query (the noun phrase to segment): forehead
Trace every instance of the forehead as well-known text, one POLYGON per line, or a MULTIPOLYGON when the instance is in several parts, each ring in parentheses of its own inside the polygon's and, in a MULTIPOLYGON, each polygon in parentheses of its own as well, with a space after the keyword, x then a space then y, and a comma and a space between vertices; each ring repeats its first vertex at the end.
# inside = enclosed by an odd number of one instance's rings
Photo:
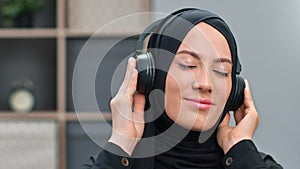
POLYGON ((231 59, 231 54, 229 46, 225 37, 216 29, 210 25, 206 23, 202 22, 200 22, 190 30, 186 36, 183 40, 182 43, 179 48, 178 51, 182 49, 189 49, 197 53, 199 53, 203 55, 207 55, 231 59))

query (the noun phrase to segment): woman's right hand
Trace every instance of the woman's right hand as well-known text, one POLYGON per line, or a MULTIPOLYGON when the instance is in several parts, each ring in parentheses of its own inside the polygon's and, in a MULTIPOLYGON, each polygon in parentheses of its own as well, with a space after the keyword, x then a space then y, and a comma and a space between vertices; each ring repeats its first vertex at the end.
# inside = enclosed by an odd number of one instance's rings
POLYGON ((130 57, 128 61, 127 69, 126 70, 125 77, 121 86, 118 92, 114 98, 110 102, 110 106, 112 114, 112 134, 109 141, 119 146, 126 152, 131 155, 136 145, 141 138, 144 130, 144 117, 145 97, 144 95, 136 92, 137 81, 138 73, 136 69, 136 61, 134 58, 130 57), (133 110, 131 109, 133 104, 133 110))

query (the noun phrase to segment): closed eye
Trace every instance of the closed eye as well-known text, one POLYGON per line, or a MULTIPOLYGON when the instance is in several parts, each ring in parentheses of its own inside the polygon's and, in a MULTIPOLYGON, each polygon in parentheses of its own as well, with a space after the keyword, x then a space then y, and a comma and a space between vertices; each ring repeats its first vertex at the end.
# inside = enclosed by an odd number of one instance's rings
POLYGON ((192 69, 197 67, 198 66, 188 65, 178 63, 179 66, 183 69, 192 69))
POLYGON ((229 73, 223 72, 217 70, 213 70, 213 72, 218 73, 216 74, 226 77, 230 76, 229 75, 229 73))

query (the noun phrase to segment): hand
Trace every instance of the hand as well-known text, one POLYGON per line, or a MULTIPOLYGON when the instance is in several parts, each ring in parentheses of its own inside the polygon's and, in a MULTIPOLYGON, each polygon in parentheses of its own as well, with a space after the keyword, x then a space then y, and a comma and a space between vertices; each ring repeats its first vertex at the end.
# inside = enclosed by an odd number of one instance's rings
POLYGON ((230 117, 228 112, 224 119, 218 128, 217 135, 218 144, 220 145, 223 150, 225 154, 229 151, 229 149, 237 143, 243 140, 248 139, 252 140, 254 134, 258 126, 259 122, 259 116, 254 104, 251 94, 249 84, 247 80, 245 80, 246 86, 244 90, 244 101, 242 105, 239 109, 234 112, 234 118, 237 126, 233 127, 229 126, 230 117))
POLYGON ((127 69, 125 75, 123 82, 118 92, 114 98, 110 101, 110 106, 112 113, 112 134, 109 141, 119 146, 130 155, 133 151, 136 145, 141 138, 144 130, 144 114, 145 100, 145 96, 139 93, 136 93, 136 89, 138 73, 136 69, 135 70, 136 65, 136 61, 134 58, 130 57, 128 61, 127 69), (133 105, 134 109, 132 112, 132 105, 133 105))

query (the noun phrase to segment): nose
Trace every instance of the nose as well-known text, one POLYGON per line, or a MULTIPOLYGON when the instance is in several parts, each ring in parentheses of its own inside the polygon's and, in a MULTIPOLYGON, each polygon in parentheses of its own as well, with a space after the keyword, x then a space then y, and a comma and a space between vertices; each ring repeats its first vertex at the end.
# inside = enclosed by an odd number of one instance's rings
POLYGON ((193 89, 199 90, 203 92, 207 92, 211 93, 212 89, 212 87, 210 75, 206 68, 204 67, 200 68, 199 69, 199 70, 194 72, 194 79, 195 77, 193 84, 193 89))

